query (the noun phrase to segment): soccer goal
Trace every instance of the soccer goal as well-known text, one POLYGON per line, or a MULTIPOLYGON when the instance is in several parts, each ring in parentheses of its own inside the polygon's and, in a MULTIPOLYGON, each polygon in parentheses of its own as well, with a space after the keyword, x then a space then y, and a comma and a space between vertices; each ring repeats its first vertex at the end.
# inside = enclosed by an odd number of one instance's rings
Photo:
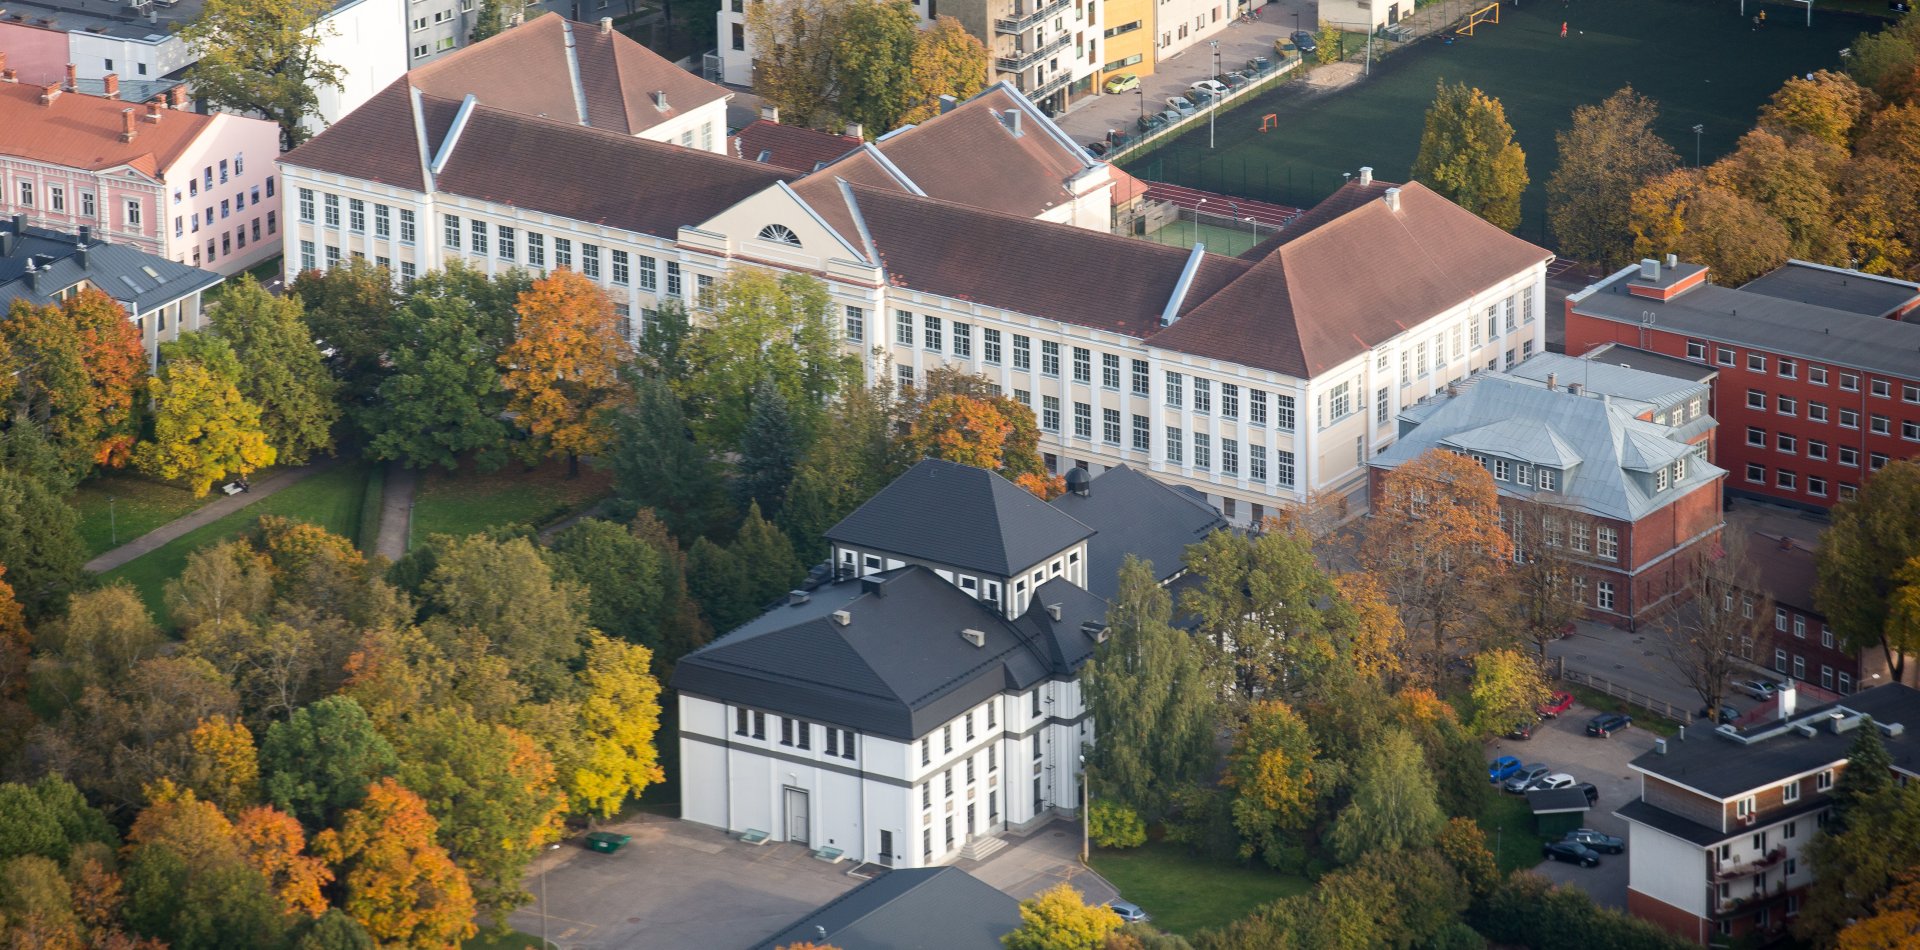
POLYGON ((1457 35, 1473 36, 1476 26, 1484 24, 1500 24, 1500 3, 1493 3, 1472 12, 1464 25, 1456 30, 1457 35))

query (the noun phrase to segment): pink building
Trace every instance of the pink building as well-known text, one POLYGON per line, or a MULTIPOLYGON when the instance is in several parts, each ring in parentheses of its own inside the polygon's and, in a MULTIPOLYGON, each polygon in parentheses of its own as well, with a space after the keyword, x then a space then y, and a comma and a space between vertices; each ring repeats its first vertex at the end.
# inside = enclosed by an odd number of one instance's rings
POLYGON ((272 122, 228 114, 204 115, 186 111, 178 91, 172 103, 119 100, 117 78, 106 76, 104 96, 75 93, 72 66, 65 83, 33 84, 22 82, 15 67, 0 68, 0 172, 0 215, 25 215, 29 224, 70 232, 86 227, 110 242, 129 244, 174 261, 230 276, 279 253, 280 200, 276 179, 279 132, 272 122))

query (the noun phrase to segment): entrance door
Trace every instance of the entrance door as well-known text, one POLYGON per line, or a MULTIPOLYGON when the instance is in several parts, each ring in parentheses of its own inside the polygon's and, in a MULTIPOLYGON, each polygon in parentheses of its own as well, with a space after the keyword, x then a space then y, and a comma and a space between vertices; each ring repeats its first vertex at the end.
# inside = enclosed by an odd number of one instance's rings
POLYGON ((879 861, 882 865, 892 867, 894 858, 893 853, 893 832, 889 830, 880 830, 879 835, 879 861))
POLYGON ((1387 17, 1387 21, 1389 25, 1397 24, 1400 17, 1398 4, 1396 3, 1389 6, 1387 17))
POLYGON ((808 793, 802 789, 785 788, 786 840, 803 845, 809 844, 809 826, 808 793))

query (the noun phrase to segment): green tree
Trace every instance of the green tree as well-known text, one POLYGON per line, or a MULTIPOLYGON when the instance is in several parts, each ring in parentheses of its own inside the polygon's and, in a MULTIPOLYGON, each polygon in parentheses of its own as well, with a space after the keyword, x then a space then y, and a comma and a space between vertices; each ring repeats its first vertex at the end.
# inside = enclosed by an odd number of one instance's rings
POLYGON ((1495 649, 1481 652, 1475 656, 1471 693, 1474 711, 1473 730, 1483 737, 1497 737, 1513 729, 1516 723, 1532 722, 1537 716, 1536 710, 1548 697, 1550 690, 1536 660, 1515 650, 1495 649))
POLYGON ((1910 76, 1920 64, 1920 37, 1920 18, 1905 17, 1889 27, 1860 35, 1851 44, 1853 55, 1846 59, 1846 71, 1859 84, 1875 91, 1885 98, 1893 98, 1900 82, 1910 76))
POLYGON ((281 463, 302 465, 313 452, 326 451, 333 445, 332 428, 340 413, 334 400, 338 386, 328 373, 297 296, 275 297, 246 274, 229 282, 212 316, 213 329, 231 345, 241 368, 239 387, 242 397, 260 409, 261 423, 281 463))
POLYGON ((1812 945, 1825 946, 1850 922, 1872 916, 1875 907, 1920 861, 1920 786, 1889 785, 1849 804, 1845 822, 1838 830, 1826 829, 1816 834, 1809 853, 1815 880, 1793 925, 1794 935, 1812 945))
POLYGON ((209 0, 198 17, 181 31, 196 60, 188 75, 195 92, 216 106, 241 113, 259 113, 280 126, 283 151, 302 144, 309 135, 303 123, 318 115, 318 92, 322 86, 343 87, 344 69, 320 58, 320 44, 338 31, 323 18, 333 10, 330 0, 209 0))
POLYGON ((1384 733, 1378 745, 1363 752, 1355 768, 1352 799, 1338 817, 1328 838, 1335 854, 1344 862, 1352 863, 1369 852, 1393 852, 1430 843, 1445 821, 1428 777, 1428 769, 1413 738, 1403 729, 1391 728, 1384 733))
POLYGON ((197 495, 204 495, 214 483, 235 474, 242 476, 276 461, 277 453, 264 430, 260 408, 246 399, 240 389, 243 371, 231 347, 223 339, 204 333, 190 333, 161 346, 161 374, 149 381, 149 393, 154 409, 153 438, 137 447, 134 463, 154 477, 183 481, 197 495))
POLYGON ((397 321, 387 374, 378 384, 376 399, 361 409, 361 423, 369 435, 368 454, 375 459, 393 460, 417 469, 437 465, 448 471, 456 470, 462 457, 472 455, 484 469, 496 467, 504 460, 509 428, 502 417, 506 400, 497 366, 499 350, 484 334, 483 316, 471 300, 461 296, 435 296, 417 292, 408 298, 397 321))
POLYGON ((835 71, 840 93, 836 110, 843 119, 863 125, 877 135, 895 128, 912 103, 916 89, 913 81, 919 14, 907 0, 866 0, 848 3, 842 24, 843 35, 838 38, 835 71))
POLYGON ((1833 809, 1826 830, 1829 834, 1839 834, 1854 825, 1852 811, 1882 796, 1895 786, 1892 760, 1880 736, 1880 731, 1869 716, 1860 722, 1847 756, 1847 766, 1842 771, 1833 791, 1833 809))
POLYGON ((757 503, 750 503, 746 516, 730 548, 733 558, 743 571, 743 602, 752 606, 756 615, 759 608, 782 597, 805 577, 805 569, 795 557, 791 543, 772 523, 763 517, 757 503))
POLYGON ((1099 950, 1109 935, 1121 926, 1120 918, 1104 906, 1086 904, 1081 892, 1064 883, 1021 902, 1019 909, 1023 923, 1021 928, 1003 936, 1000 941, 1007 950, 1099 950))
POLYGON ((795 464, 803 446, 799 442, 784 397, 770 382, 762 380, 754 389, 752 410, 739 447, 732 487, 736 503, 742 507, 754 503, 770 517, 777 518, 783 507, 795 464))
POLYGON ((510 665, 516 680, 531 689, 535 700, 543 701, 568 692, 574 664, 590 631, 585 616, 588 597, 584 588, 557 578, 538 547, 522 536, 501 541, 479 534, 448 544, 426 582, 424 592, 432 618, 424 628, 450 652, 451 640, 478 638, 510 665))
POLYGON ((482 0, 479 10, 469 34, 468 42, 476 44, 505 31, 509 27, 523 14, 521 4, 515 0, 482 0))
POLYGON ((824 533, 901 473, 914 459, 900 435, 900 404, 892 395, 891 382, 882 380, 877 386, 849 386, 828 409, 828 414, 788 488, 788 497, 777 519, 794 544, 803 563, 816 563, 828 554, 824 533))
POLYGON ((1896 624, 1891 617, 1890 600, 1900 583, 1896 577, 1904 566, 1920 553, 1920 461, 1898 460, 1880 470, 1864 485, 1854 500, 1839 503, 1832 511, 1832 525, 1822 537, 1816 556, 1816 602, 1847 651, 1880 650, 1895 681, 1904 681, 1906 655, 1920 649, 1920 626, 1896 624))
POLYGON ((745 594, 747 584, 745 567, 739 563, 729 549, 703 537, 697 539, 688 550, 686 576, 689 590, 707 624, 715 631, 724 634, 757 615, 761 605, 752 602, 745 594))
MULTIPOLYGON (((365 258, 349 258, 331 267, 298 273, 288 284, 288 293, 301 299, 308 326, 313 331, 334 377, 342 383, 341 399, 344 405, 361 406, 372 400, 385 373, 384 364, 391 346, 394 316, 398 300, 390 273, 365 258)), ((416 293, 421 292, 427 277, 416 282, 416 293)))
POLYGON ((1114 800, 1102 799, 1091 803, 1088 812, 1088 834, 1093 844, 1103 848, 1124 849, 1138 847, 1147 842, 1147 831, 1145 822, 1133 808, 1114 800))
POLYGON ((1081 684, 1100 739, 1088 753, 1089 767, 1100 794, 1130 806, 1151 822, 1167 812, 1173 789, 1208 778, 1215 760, 1214 740, 1221 711, 1222 678, 1207 661, 1205 646, 1171 625, 1171 598, 1158 582, 1151 565, 1129 556, 1121 568, 1118 589, 1107 616, 1110 635, 1083 668, 1081 684))
POLYGON ((33 854, 64 863, 76 847, 92 842, 112 846, 118 844, 117 836, 102 812, 88 805, 80 790, 62 777, 48 775, 31 786, 12 782, 0 784, 0 860, 33 854))
POLYGON ((655 316, 644 323, 636 343, 636 362, 646 377, 664 381, 670 385, 679 385, 689 374, 687 344, 694 332, 687 307, 679 299, 664 300, 655 316))
POLYGON ((86 550, 78 532, 78 515, 54 492, 30 474, 0 469, 0 564, 6 567, 6 578, 29 619, 37 621, 61 607, 80 580, 86 550))
POLYGON ((276 723, 268 730, 259 753, 264 795, 279 809, 300 818, 309 829, 330 825, 341 813, 360 804, 370 782, 392 774, 400 764, 391 744, 380 734, 359 704, 348 696, 332 696, 294 712, 286 721, 276 723))
MULTIPOLYGON (((589 596, 587 619, 595 629, 621 640, 646 645, 657 650, 662 646, 661 629, 670 621, 667 572, 678 568, 666 555, 619 524, 597 519, 583 519, 556 536, 549 551, 562 577, 586 586, 589 596)), ((683 586, 684 579, 674 579, 683 586)))
POLYGON ((372 937, 360 923, 336 907, 305 924, 299 932, 292 946, 293 950, 376 950, 376 945, 372 937))
POLYGON ((1438 193, 1497 226, 1510 231, 1520 223, 1520 201, 1529 181, 1525 166, 1525 154, 1516 142, 1500 101, 1462 83, 1451 85, 1436 83, 1435 100, 1428 110, 1412 176, 1433 188, 1438 193))
POLYGON ((840 44, 848 38, 844 25, 848 8, 860 0, 771 0, 746 9, 745 26, 759 55, 754 65, 753 92, 780 110, 784 122, 809 127, 822 126, 835 118, 840 81, 836 67, 840 44))
POLYGON ((1245 841, 1242 847, 1243 857, 1261 856, 1270 866, 1286 867, 1302 863, 1306 855, 1299 834, 1315 819, 1324 781, 1316 772, 1317 751, 1306 723, 1283 702, 1268 700, 1252 704, 1235 736, 1222 784, 1234 790, 1233 813, 1236 824, 1245 841))
POLYGON ((712 636, 712 630, 700 616, 699 606, 689 589, 687 558, 663 523, 650 511, 638 512, 627 528, 631 533, 656 551, 662 559, 663 569, 661 574, 663 601, 659 615, 661 619, 655 630, 660 646, 653 649, 656 668, 663 682, 679 658, 708 642, 712 636))
POLYGON ((1614 270, 1634 260, 1631 233, 1628 226, 1632 195, 1642 184, 1679 166, 1679 155, 1653 130, 1658 118, 1657 103, 1625 86, 1597 105, 1582 105, 1574 110, 1570 127, 1556 133, 1560 162, 1546 184, 1548 219, 1563 255, 1599 265, 1603 270, 1614 270))
POLYGON ((197 950, 219 950, 231 947, 276 947, 282 944, 290 925, 263 874, 245 860, 231 823, 214 805, 164 784, 156 789, 155 802, 143 812, 130 830, 125 872, 129 921, 138 933, 165 941, 169 947, 197 950))
POLYGON ((1298 686, 1332 658, 1324 635, 1325 615, 1318 607, 1333 596, 1331 581, 1319 568, 1304 530, 1276 530, 1250 535, 1221 530, 1188 547, 1186 564, 1201 580, 1183 594, 1181 608, 1200 619, 1200 631, 1233 661, 1234 686, 1243 700, 1277 688, 1298 686))
POLYGON ((706 449, 693 440, 678 398, 662 381, 641 378, 635 382, 636 404, 618 419, 610 453, 616 494, 640 507, 653 509, 675 536, 687 544, 709 531, 723 518, 724 503, 717 468, 706 449))
POLYGON ((686 404, 690 424, 700 444, 709 448, 738 445, 752 410, 752 393, 763 380, 779 390, 800 433, 806 438, 817 432, 828 401, 859 381, 860 359, 840 347, 839 310, 824 282, 810 275, 743 269, 734 271, 711 288, 705 310, 706 323, 696 330, 686 346, 689 375, 675 389, 686 404))

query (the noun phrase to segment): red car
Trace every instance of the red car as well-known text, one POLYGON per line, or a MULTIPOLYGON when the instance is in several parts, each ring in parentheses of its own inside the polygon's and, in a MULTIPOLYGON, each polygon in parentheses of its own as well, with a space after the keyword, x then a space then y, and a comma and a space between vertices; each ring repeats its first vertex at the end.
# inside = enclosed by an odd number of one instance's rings
POLYGON ((1561 714, 1567 711, 1573 705, 1573 698, 1569 692, 1554 692, 1548 702, 1539 708, 1538 713, 1542 719, 1556 718, 1561 714))

